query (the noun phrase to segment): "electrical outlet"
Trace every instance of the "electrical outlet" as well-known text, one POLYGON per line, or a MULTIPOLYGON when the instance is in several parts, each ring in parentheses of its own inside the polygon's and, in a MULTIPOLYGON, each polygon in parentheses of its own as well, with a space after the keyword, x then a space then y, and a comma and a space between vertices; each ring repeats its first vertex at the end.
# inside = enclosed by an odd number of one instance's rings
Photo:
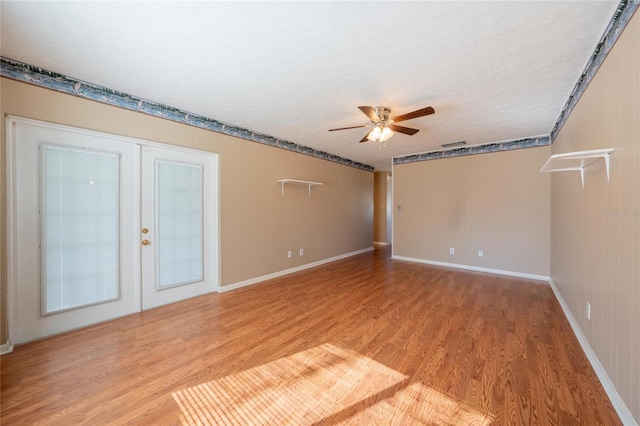
POLYGON ((589 302, 587 302, 586 306, 586 310, 587 320, 590 320, 591 318, 591 307, 589 302))
POLYGON ((290 258, 292 257, 292 252, 290 251, 287 252, 287 257, 290 258))
POLYGON ((454 248, 450 248, 449 253, 451 254, 449 255, 453 255, 455 254, 455 250, 454 248))
POLYGON ((478 252, 478 257, 482 258, 483 256, 483 252, 484 251, 480 250, 478 252))
POLYGON ((304 255, 304 249, 302 248, 300 249, 299 250, 299 255, 302 256, 304 255))

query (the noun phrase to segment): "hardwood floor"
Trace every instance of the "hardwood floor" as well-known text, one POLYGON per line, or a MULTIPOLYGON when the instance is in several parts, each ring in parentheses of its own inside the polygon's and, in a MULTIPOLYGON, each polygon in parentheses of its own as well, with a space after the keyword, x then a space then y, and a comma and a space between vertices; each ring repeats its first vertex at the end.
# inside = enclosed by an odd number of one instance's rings
POLYGON ((388 250, 382 249, 223 294, 208 295, 21 346, 1 358, 1 424, 109 425, 132 424, 324 424, 434 424, 443 425, 475 424, 612 425, 621 424, 577 341, 548 284, 535 281, 460 271, 390 260, 388 250))

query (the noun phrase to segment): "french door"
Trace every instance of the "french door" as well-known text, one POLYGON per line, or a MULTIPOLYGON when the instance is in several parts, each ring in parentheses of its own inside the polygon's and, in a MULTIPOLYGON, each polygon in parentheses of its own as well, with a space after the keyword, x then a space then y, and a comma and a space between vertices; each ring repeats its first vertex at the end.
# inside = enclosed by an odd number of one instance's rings
POLYGON ((142 309, 147 309, 214 291, 217 287, 217 239, 206 237, 217 234, 217 210, 214 204, 216 198, 215 187, 212 183, 218 176, 212 173, 217 169, 214 157, 187 151, 182 151, 145 145, 142 149, 142 160, 141 223, 140 236, 142 251, 142 309))
POLYGON ((23 119, 8 117, 7 122, 10 177, 8 184, 9 206, 9 243, 10 337, 13 343, 21 343, 213 291, 217 288, 217 157, 213 155, 160 147, 142 141, 23 119))

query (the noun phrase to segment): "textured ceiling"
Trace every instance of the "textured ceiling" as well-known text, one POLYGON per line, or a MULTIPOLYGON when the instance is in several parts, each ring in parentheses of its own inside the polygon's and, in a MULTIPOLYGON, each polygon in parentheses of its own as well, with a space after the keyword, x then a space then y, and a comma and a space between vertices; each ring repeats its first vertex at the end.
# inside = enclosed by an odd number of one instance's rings
POLYGON ((391 157, 441 149, 440 145, 463 140, 472 145, 544 135, 549 133, 619 3, 614 1, 509 2, 66 2, 1 2, 1 55, 68 76, 374 166, 378 170, 391 170, 391 157), (360 105, 389 105, 394 116, 432 105, 436 114, 401 123, 421 130, 414 136, 396 134, 381 151, 376 143, 358 143, 367 129, 327 132, 329 128, 368 124, 368 119, 356 107, 360 105))

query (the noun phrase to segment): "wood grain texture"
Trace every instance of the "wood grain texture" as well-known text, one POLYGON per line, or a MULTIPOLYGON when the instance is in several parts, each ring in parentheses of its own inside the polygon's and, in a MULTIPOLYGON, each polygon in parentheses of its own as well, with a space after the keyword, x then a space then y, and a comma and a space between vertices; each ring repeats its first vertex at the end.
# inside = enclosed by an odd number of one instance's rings
POLYGON ((619 420, 546 283, 389 260, 388 248, 368 253, 223 294, 211 294, 21 346, 1 358, 1 424, 69 425, 78 424, 297 424, 312 425, 347 424, 434 424, 447 425, 554 424, 619 425, 619 420))

